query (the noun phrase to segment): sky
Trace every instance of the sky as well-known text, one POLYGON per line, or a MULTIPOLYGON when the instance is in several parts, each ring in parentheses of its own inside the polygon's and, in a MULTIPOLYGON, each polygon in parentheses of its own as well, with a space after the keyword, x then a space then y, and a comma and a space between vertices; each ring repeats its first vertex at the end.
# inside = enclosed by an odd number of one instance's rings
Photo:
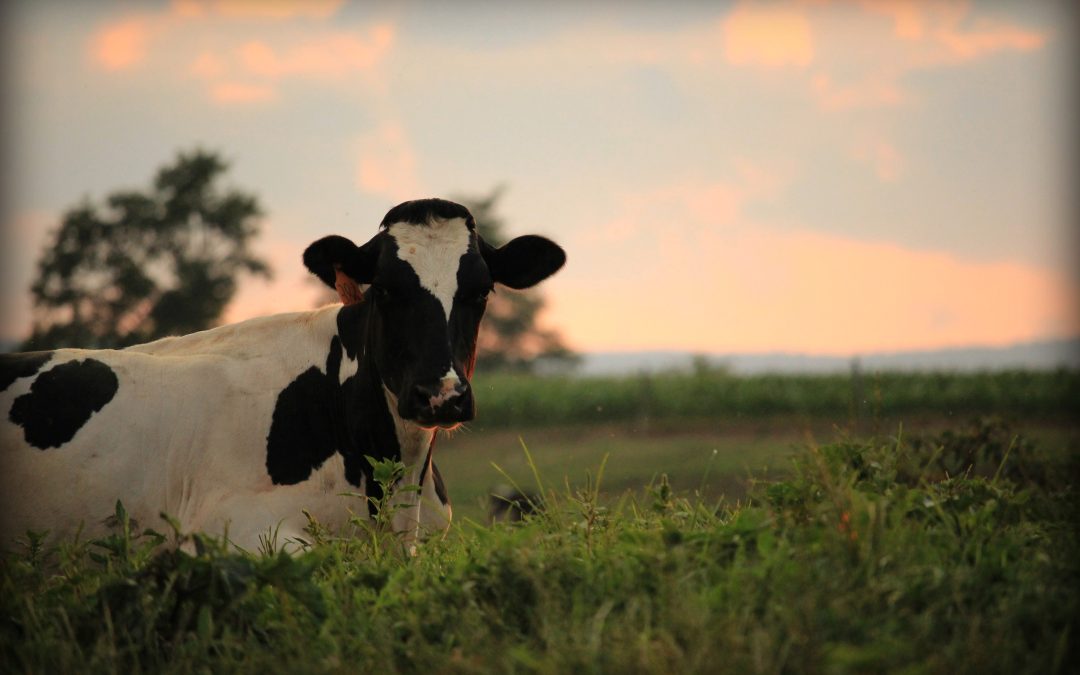
POLYGON ((1067 3, 857 0, 705 3, 382 3, 333 0, 177 0, 170 2, 8 2, 4 22, 1 339, 19 339, 30 332, 33 265, 66 209, 120 189, 147 188, 156 169, 197 146, 219 152, 231 163, 225 184, 257 194, 266 212, 256 249, 276 270, 274 281, 246 280, 225 315, 228 321, 313 307, 318 292, 299 261, 305 246, 328 233, 366 242, 388 209, 407 198, 484 194, 504 185, 499 210, 511 234, 543 233, 567 249, 568 265, 542 287, 548 305, 542 320, 581 351, 683 350, 716 353, 793 352, 836 355, 1024 342, 1080 336, 1080 295, 1071 122, 1076 38, 1067 3))

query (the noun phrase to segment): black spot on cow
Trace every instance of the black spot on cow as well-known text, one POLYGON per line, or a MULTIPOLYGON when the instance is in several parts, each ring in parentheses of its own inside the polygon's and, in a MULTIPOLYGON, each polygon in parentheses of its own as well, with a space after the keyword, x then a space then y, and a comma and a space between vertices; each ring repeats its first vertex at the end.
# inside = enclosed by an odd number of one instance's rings
POLYGON ((338 430, 340 417, 334 414, 341 401, 339 375, 342 356, 342 348, 340 338, 333 336, 326 364, 326 374, 313 366, 301 374, 280 393, 273 413, 271 426, 267 440, 267 470, 274 484, 292 485, 304 481, 329 458, 336 452, 339 446, 338 430))
POLYGON ((332 338, 324 372, 313 366, 302 373, 279 394, 267 439, 267 470, 273 484, 296 484, 304 481, 337 451, 343 456, 346 482, 356 487, 366 486, 366 494, 377 501, 382 495, 382 488, 372 480, 372 468, 366 457, 380 460, 400 457, 394 422, 387 404, 382 382, 372 361, 371 353, 364 350, 361 339, 368 309, 366 303, 342 307, 338 317, 339 335, 332 338), (361 360, 357 374, 339 381, 344 350, 350 360, 361 360))
POLYGON ((436 495, 442 505, 446 505, 450 502, 443 479, 437 467, 432 460, 432 456, 437 436, 431 442, 428 449, 428 453, 421 471, 419 479, 422 495, 422 487, 425 481, 427 472, 430 468, 436 495))
POLYGON ((99 411, 115 396, 119 383, 113 370, 103 362, 93 359, 86 359, 61 364, 41 374, 32 384, 29 392, 15 399, 10 410, 9 419, 23 428, 26 442, 42 450, 60 446, 70 441, 95 412, 99 411))
POLYGON ((18 379, 31 376, 38 372, 42 366, 54 356, 52 351, 32 352, 0 355, 0 392, 4 391, 18 379))
POLYGON ((343 346, 349 359, 354 360, 360 357, 358 350, 363 343, 362 333, 363 321, 360 315, 365 311, 358 305, 346 305, 339 311, 336 322, 343 346))
POLYGON ((445 505, 449 504, 449 498, 444 481, 436 465, 432 463, 433 480, 436 494, 441 504, 445 505))
POLYGON ((436 198, 430 198, 404 202, 393 208, 388 212, 381 223, 380 227, 385 228, 398 222, 402 222, 420 225, 428 225, 434 219, 448 220, 458 218, 464 219, 469 230, 473 230, 475 226, 473 217, 466 207, 456 203, 436 198))

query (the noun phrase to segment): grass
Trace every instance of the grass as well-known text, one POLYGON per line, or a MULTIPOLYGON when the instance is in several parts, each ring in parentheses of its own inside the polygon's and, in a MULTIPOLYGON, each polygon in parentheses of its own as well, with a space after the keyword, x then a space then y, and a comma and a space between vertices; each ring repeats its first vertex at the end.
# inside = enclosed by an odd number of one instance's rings
POLYGON ((48 550, 37 544, 3 561, 0 579, 0 668, 2 672, 517 672, 817 672, 1064 673, 1077 661, 1080 578, 1075 447, 1042 448, 996 423, 919 435, 850 437, 800 450, 782 479, 756 483, 740 504, 723 504, 675 489, 663 474, 641 491, 605 498, 605 485, 619 473, 614 454, 573 483, 549 480, 535 447, 525 469, 545 508, 516 525, 459 525, 410 557, 392 535, 365 522, 355 524, 361 535, 336 539, 312 526, 313 548, 301 555, 246 556, 199 536, 194 556, 159 544, 184 536, 134 533, 121 510, 113 537, 48 550))
POLYGON ((561 485, 567 476, 577 479, 609 457, 604 479, 605 491, 616 495, 630 489, 639 492, 663 470, 676 490, 698 490, 704 498, 737 500, 746 496, 749 476, 788 467, 788 457, 813 434, 829 435, 831 431, 819 424, 817 430, 790 421, 776 424, 719 425, 715 423, 668 425, 613 424, 524 429, 521 433, 500 429, 459 433, 438 443, 436 459, 450 492, 456 518, 484 519, 493 487, 509 482, 503 472, 520 485, 533 489, 534 480, 522 449, 523 442, 530 450, 540 476, 546 484, 561 485))

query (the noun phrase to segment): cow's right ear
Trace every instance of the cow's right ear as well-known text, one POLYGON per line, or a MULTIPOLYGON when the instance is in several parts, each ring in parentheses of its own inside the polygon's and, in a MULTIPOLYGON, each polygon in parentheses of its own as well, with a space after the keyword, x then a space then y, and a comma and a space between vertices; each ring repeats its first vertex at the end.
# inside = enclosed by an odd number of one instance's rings
POLYGON ((304 251, 303 262, 307 268, 328 286, 337 290, 343 304, 353 304, 359 301, 361 297, 359 285, 370 283, 374 276, 377 259, 377 249, 374 239, 359 248, 349 239, 335 235, 320 239, 312 244, 304 251))

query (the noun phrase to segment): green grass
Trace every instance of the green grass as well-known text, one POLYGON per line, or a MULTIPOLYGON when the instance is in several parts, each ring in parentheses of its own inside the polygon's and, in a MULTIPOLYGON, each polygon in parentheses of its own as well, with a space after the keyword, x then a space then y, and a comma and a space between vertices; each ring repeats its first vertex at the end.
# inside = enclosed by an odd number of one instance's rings
POLYGON ((120 512, 118 533, 105 540, 46 550, 39 545, 3 561, 0 578, 0 672, 545 672, 803 672, 1064 673, 1077 661, 1080 580, 1076 445, 1040 447, 996 423, 917 436, 850 437, 802 450, 781 480, 757 483, 748 501, 727 506, 673 489, 664 475, 640 492, 604 497, 604 485, 619 472, 614 456, 567 483, 545 479, 541 455, 534 450, 545 510, 521 524, 486 527, 461 524, 409 557, 391 535, 358 522, 360 536, 332 539, 313 527, 311 551, 298 556, 243 556, 202 537, 196 556, 158 547, 161 537, 133 533, 120 512))
POLYGON ((749 475, 787 468, 789 455, 816 433, 830 435, 829 429, 807 427, 790 420, 774 424, 724 425, 713 423, 642 427, 632 424, 580 425, 556 428, 528 428, 519 433, 502 429, 462 432, 437 443, 436 460, 450 492, 456 518, 484 520, 493 487, 511 480, 526 488, 533 488, 532 472, 521 449, 523 442, 530 450, 541 479, 547 484, 562 485, 567 476, 574 482, 609 457, 605 473, 605 491, 616 495, 628 490, 639 491, 662 472, 667 474, 675 490, 697 491, 706 499, 736 501, 746 496, 749 475))

